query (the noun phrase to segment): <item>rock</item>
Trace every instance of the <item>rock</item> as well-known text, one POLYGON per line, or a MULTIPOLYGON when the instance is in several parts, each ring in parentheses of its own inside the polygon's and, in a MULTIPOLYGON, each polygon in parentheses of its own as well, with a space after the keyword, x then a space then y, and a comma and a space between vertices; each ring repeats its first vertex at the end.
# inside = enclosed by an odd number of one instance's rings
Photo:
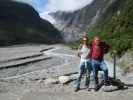
POLYGON ((45 84, 47 85, 52 84, 58 84, 59 81, 57 80, 59 79, 49 78, 45 80, 45 84))
POLYGON ((71 80, 74 80, 78 78, 79 74, 73 74, 70 76, 71 80))
POLYGON ((59 82, 62 84, 64 84, 72 80, 71 79, 69 76, 60 76, 59 78, 59 82))
POLYGON ((41 79, 36 82, 38 83, 43 83, 45 81, 41 79))
POLYGON ((101 89, 102 91, 107 92, 112 92, 119 89, 117 88, 119 87, 111 85, 109 86, 103 86, 101 89))
POLYGON ((132 57, 133 53, 132 51, 127 51, 119 60, 118 58, 118 62, 117 60, 119 66, 121 66, 121 67, 124 71, 125 73, 132 72, 133 70, 133 66, 132 68, 133 64, 133 55, 132 57))

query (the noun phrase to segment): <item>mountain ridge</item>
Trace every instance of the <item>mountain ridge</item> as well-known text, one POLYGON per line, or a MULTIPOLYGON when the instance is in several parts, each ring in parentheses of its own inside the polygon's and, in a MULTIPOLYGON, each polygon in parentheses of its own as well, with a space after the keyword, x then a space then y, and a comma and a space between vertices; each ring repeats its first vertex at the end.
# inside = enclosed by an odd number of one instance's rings
POLYGON ((1 11, 0 18, 0 45, 2 46, 18 44, 31 43, 45 43, 49 44, 54 43, 58 43, 62 41, 62 38, 59 31, 51 24, 48 21, 41 19, 39 15, 36 10, 29 5, 24 3, 21 3, 9 0, 1 0, 0 3, 0 13, 1 11))

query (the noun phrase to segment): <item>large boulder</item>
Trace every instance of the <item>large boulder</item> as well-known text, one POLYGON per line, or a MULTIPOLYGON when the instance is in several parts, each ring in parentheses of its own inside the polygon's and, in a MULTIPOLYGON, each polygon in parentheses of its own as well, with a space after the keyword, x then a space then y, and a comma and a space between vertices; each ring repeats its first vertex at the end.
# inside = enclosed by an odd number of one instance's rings
POLYGON ((64 84, 72 80, 71 79, 69 76, 60 76, 59 78, 59 82, 62 84, 64 84))

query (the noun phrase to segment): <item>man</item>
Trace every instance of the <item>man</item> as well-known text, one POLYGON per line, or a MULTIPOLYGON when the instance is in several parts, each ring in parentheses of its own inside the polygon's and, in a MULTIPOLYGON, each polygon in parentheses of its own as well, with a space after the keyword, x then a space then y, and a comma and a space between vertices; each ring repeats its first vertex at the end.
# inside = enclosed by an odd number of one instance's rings
POLYGON ((98 71, 100 70, 104 72, 104 85, 107 86, 109 85, 108 70, 108 69, 105 62, 104 61, 104 54, 108 52, 109 48, 109 45, 108 45, 104 42, 101 41, 100 37, 96 36, 93 41, 91 45, 91 48, 90 55, 89 55, 91 60, 91 64, 93 72, 94 80, 94 89, 96 92, 99 88, 98 83, 99 85, 98 78, 98 71))
POLYGON ((82 39, 82 44, 80 46, 78 50, 78 56, 81 58, 79 68, 80 72, 79 70, 79 76, 77 80, 77 85, 75 91, 76 93, 79 89, 80 91, 80 85, 81 79, 84 74, 86 74, 86 80, 85 85, 87 89, 89 87, 90 75, 91 68, 90 67, 91 64, 89 59, 88 56, 89 52, 88 43, 88 39, 86 34, 85 33, 82 39))

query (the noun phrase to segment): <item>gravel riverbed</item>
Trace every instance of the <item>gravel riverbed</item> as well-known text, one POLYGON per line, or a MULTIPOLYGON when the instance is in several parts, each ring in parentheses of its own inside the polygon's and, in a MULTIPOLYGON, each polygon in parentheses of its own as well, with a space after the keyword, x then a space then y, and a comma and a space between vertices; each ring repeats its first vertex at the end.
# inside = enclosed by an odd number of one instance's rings
MULTIPOLYGON (((51 58, 46 60, 40 61, 38 62, 12 68, 0 70, 0 100, 80 100, 84 99, 97 100, 101 99, 104 100, 113 100, 111 99, 118 100, 132 100, 133 97, 132 92, 133 94, 133 89, 132 85, 133 81, 133 75, 132 73, 127 75, 128 76, 122 76, 120 70, 118 70, 119 74, 117 74, 117 78, 119 78, 124 82, 131 85, 128 89, 119 90, 115 90, 111 92, 103 92, 102 89, 97 92, 91 91, 86 91, 88 90, 83 88, 83 89, 75 94, 74 89, 74 81, 71 82, 65 85, 59 83, 49 84, 51 83, 46 84, 46 80, 49 79, 53 79, 57 80, 59 76, 66 75, 77 76, 79 60, 80 60, 76 55, 76 51, 74 51, 69 48, 62 45, 50 45, 55 48, 47 51, 42 52, 46 55, 51 56, 51 58)), ((110 74, 111 76, 112 74, 112 68, 113 64, 111 62, 107 62, 109 66, 110 74)), ((34 49, 38 50, 38 52, 46 46, 35 46, 34 49)), ((18 51, 17 47, 13 48, 18 51)), ((28 46, 22 48, 27 49, 28 46)), ((5 47, 4 50, 6 50, 7 49, 5 47)), ((3 50, 2 47, 0 50, 3 50)))

